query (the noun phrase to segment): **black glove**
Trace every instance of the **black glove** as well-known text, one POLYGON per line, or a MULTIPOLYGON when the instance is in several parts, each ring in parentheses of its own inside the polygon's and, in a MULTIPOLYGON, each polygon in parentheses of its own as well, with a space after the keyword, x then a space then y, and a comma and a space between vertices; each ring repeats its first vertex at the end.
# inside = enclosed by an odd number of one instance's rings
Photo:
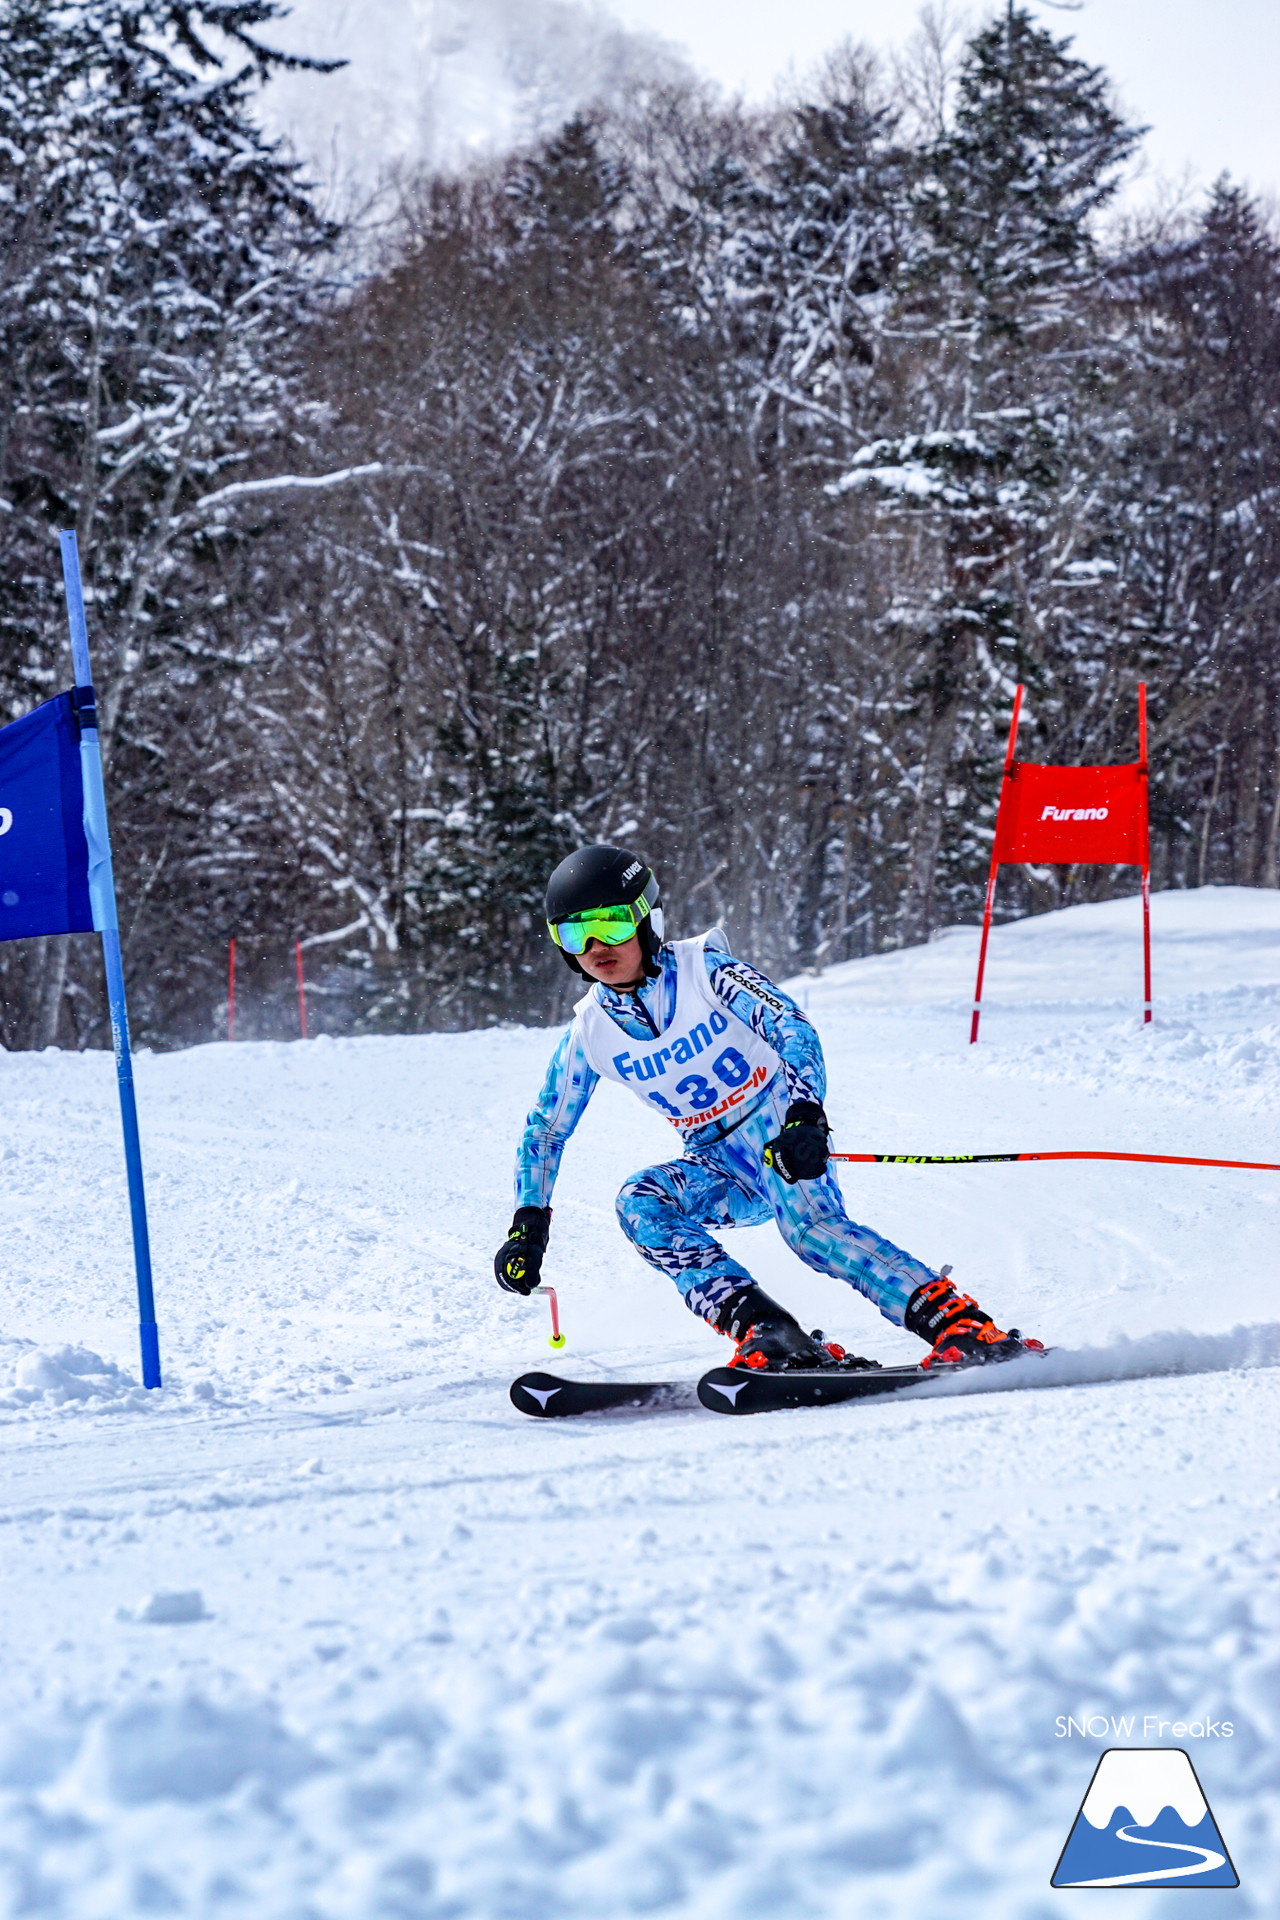
POLYGON ((809 1101, 794 1101, 788 1107, 782 1131, 765 1145, 763 1154, 764 1164, 775 1171, 789 1184, 820 1177, 826 1170, 829 1154, 829 1128, 822 1105, 809 1101))
POLYGON ((510 1234, 493 1260, 495 1276, 500 1287, 507 1291, 527 1296, 539 1286, 542 1260, 548 1241, 551 1212, 550 1208, 520 1207, 514 1215, 510 1234))

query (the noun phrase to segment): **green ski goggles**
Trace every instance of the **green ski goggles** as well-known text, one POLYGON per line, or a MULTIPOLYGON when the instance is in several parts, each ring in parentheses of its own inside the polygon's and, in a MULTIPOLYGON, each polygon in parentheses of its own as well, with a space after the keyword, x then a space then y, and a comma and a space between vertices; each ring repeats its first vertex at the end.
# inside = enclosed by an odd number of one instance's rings
POLYGON ((633 937, 638 926, 650 911, 648 900, 643 895, 633 903, 592 909, 548 924, 552 939, 564 952, 576 957, 584 953, 590 941, 594 939, 607 946, 621 945, 633 937))

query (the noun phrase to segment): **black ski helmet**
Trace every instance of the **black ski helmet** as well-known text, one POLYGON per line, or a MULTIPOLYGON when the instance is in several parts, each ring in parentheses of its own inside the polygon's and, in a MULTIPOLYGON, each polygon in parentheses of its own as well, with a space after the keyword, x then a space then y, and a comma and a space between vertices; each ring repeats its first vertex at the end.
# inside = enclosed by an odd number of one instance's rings
MULTIPOLYGON (((654 978, 659 972, 657 957, 662 944, 663 919, 657 878, 649 866, 635 853, 602 843, 577 850, 558 865, 549 879, 545 899, 545 915, 548 925, 594 908, 634 904, 644 899, 648 910, 636 925, 647 977, 654 978)), ((587 978, 576 957, 559 948, 562 957, 572 970, 587 978)))

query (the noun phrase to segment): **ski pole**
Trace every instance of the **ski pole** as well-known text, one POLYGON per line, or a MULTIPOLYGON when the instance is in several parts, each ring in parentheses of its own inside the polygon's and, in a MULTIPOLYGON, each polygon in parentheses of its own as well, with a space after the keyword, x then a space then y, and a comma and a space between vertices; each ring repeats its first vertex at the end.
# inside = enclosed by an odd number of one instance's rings
POLYGON ((538 1291, 547 1297, 549 1303, 552 1331, 547 1343, 558 1350, 566 1344, 565 1337, 560 1328, 557 1295, 554 1287, 544 1285, 539 1287, 538 1291))
POLYGON ((1062 1151, 933 1155, 831 1153, 830 1160, 850 1163, 877 1164, 883 1163, 929 1165, 1078 1160, 1087 1160, 1271 1171, 1280 1171, 1280 1164, 1221 1159, 1095 1150, 1068 1150, 1062 1151))

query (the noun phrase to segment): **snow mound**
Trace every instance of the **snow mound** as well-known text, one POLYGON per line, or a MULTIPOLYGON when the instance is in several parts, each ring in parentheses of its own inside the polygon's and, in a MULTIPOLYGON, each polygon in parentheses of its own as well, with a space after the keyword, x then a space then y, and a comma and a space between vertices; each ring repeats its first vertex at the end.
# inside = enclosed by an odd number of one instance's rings
POLYGON ((140 1608, 136 1616, 139 1621, 150 1624, 187 1624, 211 1618, 206 1609, 202 1592, 198 1588, 174 1591, 156 1591, 140 1608))
POLYGON ((281 1727, 276 1711, 266 1703, 219 1707, 196 1695, 181 1700, 141 1700, 94 1719, 88 1727, 79 1752, 51 1795, 62 1809, 77 1807, 99 1810, 168 1801, 192 1804, 218 1799, 250 1778, 275 1789, 290 1786, 320 1765, 310 1750, 281 1727))
POLYGON ((22 1420, 53 1409, 64 1415, 173 1412, 211 1411, 237 1404, 222 1385, 202 1376, 179 1380, 167 1369, 164 1389, 146 1391, 131 1371, 87 1347, 71 1344, 56 1346, 0 1336, 0 1411, 22 1420))
POLYGON ((11 1343, 21 1349, 8 1365, 8 1381, 0 1370, 0 1408, 17 1408, 39 1403, 57 1407, 94 1405, 98 1407, 139 1408, 147 1406, 147 1395, 134 1377, 90 1349, 70 1344, 48 1349, 24 1343, 11 1343))
POLYGON ((1164 1016, 1147 1026, 1136 1016, 1094 1032, 1078 1029, 1068 1033, 1054 1032, 1022 1045, 977 1046, 966 1062, 971 1071, 1051 1085, 1068 1083, 1096 1092, 1124 1089, 1150 1097, 1173 1099, 1184 1105, 1210 1103, 1266 1112, 1280 1106, 1280 1020, 1255 1026, 1256 1009, 1238 1002, 1233 1011, 1242 1022, 1220 1031, 1194 1019, 1164 1016))
MULTIPOLYGON (((983 992, 983 1041, 996 1040, 1012 1012, 1035 1010, 1042 1018, 1050 1009, 1138 1007, 1142 990, 1141 901, 1137 894, 1036 915, 992 929, 983 992)), ((1156 892, 1151 901, 1154 1006, 1158 1021, 1187 1002, 1216 1005, 1226 996, 1250 994, 1280 1012, 1280 891, 1240 886, 1156 892)), ((966 1044, 980 938, 979 925, 945 928, 926 944, 834 966, 819 976, 801 976, 790 984, 815 1012, 834 1007, 889 1008, 953 1005, 962 1015, 960 1034, 966 1044)))

